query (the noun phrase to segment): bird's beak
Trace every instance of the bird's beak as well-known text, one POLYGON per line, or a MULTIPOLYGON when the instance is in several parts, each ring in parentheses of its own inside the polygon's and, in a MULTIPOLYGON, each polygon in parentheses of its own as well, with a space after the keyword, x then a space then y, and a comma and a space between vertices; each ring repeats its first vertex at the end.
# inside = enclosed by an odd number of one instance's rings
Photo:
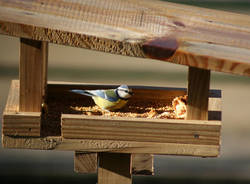
POLYGON ((135 94, 131 91, 128 92, 131 96, 135 94))

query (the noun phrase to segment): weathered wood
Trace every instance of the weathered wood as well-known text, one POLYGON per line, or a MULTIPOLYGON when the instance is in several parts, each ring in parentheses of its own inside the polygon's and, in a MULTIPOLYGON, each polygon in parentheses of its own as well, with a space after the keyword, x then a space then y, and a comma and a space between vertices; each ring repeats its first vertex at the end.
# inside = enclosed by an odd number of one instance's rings
POLYGON ((3 115, 3 119, 2 134, 6 135, 19 136, 40 136, 40 125, 41 113, 39 112, 27 112, 25 113, 19 112, 19 81, 15 80, 13 81, 12 81, 6 106, 3 115))
POLYGON ((64 1, 60 0, 56 1, 33 1, 32 4, 29 0, 17 1, 10 1, 0 0, 0 33, 20 37, 85 48, 117 54, 147 58, 151 58, 210 70, 250 76, 250 17, 246 15, 242 15, 238 14, 183 5, 153 0, 132 0, 128 1, 118 0, 94 0, 90 1, 86 0, 78 1, 72 0, 64 1))
POLYGON ((118 184, 116 183, 123 184, 130 184, 132 183, 131 166, 131 154, 113 153, 108 153, 104 152, 102 153, 98 153, 98 161, 99 165, 98 170, 98 183, 101 184, 118 184))
POLYGON ((150 154, 132 154, 132 174, 135 175, 154 175, 154 155, 150 154))
POLYGON ((63 138, 86 139, 120 140, 127 141, 163 142, 168 143, 193 144, 214 145, 219 145, 220 141, 220 133, 221 125, 220 121, 204 121, 186 120, 156 119, 134 118, 124 118, 112 117, 94 116, 80 115, 66 114, 62 114, 61 123, 62 128, 61 130, 63 138))
POLYGON ((97 153, 91 153, 87 152, 85 153, 76 151, 74 157, 74 171, 78 173, 96 173, 97 171, 97 153))
POLYGON ((210 71, 208 70, 200 69, 192 67, 189 67, 188 80, 188 94, 187 115, 186 119, 189 120, 208 120, 208 106, 209 96, 210 76, 210 71))
POLYGON ((48 43, 39 41, 32 40, 21 38, 20 43, 21 43, 20 48, 20 69, 19 73, 20 83, 20 102, 19 111, 24 112, 41 112, 41 106, 45 99, 45 95, 47 82, 47 73, 48 51, 48 43))
MULTIPOLYGON (((77 151, 75 152, 74 161, 74 171, 78 173, 85 173, 83 174, 90 173, 96 173, 97 171, 97 153, 81 152, 77 151)), ((153 155, 151 154, 132 154, 132 174, 135 175, 152 175, 154 174, 153 155)))
POLYGON ((39 138, 31 137, 14 137, 2 135, 2 145, 4 148, 27 149, 50 150, 74 151, 78 150, 84 152, 103 152, 126 153, 143 153, 154 154, 177 155, 187 156, 210 157, 216 157, 219 155, 220 145, 204 145, 186 144, 164 143, 143 142, 127 141, 103 140, 74 139, 66 139, 59 137, 54 136, 52 137, 37 137, 39 138))

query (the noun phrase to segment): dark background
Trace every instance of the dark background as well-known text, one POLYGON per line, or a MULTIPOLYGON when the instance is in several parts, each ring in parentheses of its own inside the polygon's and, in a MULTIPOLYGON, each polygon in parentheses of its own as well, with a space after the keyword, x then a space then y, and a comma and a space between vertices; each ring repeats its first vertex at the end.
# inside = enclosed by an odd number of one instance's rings
MULTIPOLYGON (((223 116, 222 139, 221 154, 219 158, 202 158, 167 156, 155 156, 155 176, 139 176, 133 177, 133 182, 138 184, 143 183, 193 183, 250 183, 250 77, 245 77, 212 72, 211 88, 223 89, 223 116)), ((123 83, 139 85, 167 86, 172 87, 187 87, 187 67, 173 64, 156 61, 112 55, 81 49, 50 44, 49 57, 49 80, 72 81, 102 83, 123 83)), ((45 151, 3 149, 0 144, 0 183, 12 183, 16 182, 35 183, 88 183, 92 184, 96 183, 96 174, 89 175, 77 174, 73 172, 73 152, 45 151)), ((0 35, 0 114, 2 113, 8 93, 10 83, 12 79, 18 79, 18 70, 19 40, 16 38, 0 35)), ((176 2, 229 11, 240 13, 250 14, 250 0, 195 0, 191 1, 171 0, 172 2, 176 2)))

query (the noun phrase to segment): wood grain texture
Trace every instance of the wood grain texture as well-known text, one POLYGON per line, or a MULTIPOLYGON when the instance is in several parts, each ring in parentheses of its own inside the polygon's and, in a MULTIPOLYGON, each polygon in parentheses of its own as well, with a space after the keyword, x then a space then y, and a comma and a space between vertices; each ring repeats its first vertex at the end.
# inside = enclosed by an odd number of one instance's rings
POLYGON ((135 175, 154 175, 154 155, 152 154, 132 154, 132 174, 135 175))
POLYGON ((131 165, 131 154, 113 153, 108 153, 102 152, 104 153, 98 153, 98 164, 99 162, 98 169, 98 183, 101 184, 118 184, 116 183, 123 184, 132 184, 131 165))
POLYGON ((104 140, 99 140, 77 139, 65 139, 61 137, 51 136, 53 137, 14 137, 10 136, 2 135, 2 146, 5 148, 26 149, 49 150, 75 151, 90 152, 103 152, 126 153, 140 153, 157 154, 174 155, 187 156, 210 157, 216 157, 219 155, 220 145, 205 145, 185 144, 163 143, 144 142, 126 141, 104 140))
POLYGON ((50 0, 35 0, 11 1, 0 0, 0 33, 20 37, 79 47, 111 53, 137 57, 150 58, 206 69, 243 75, 250 76, 250 16, 219 11, 153 0, 90 0, 58 0, 54 1, 50 0))
POLYGON ((76 151, 74 155, 74 171, 78 173, 96 173, 97 171, 97 153, 90 153, 86 152, 86 153, 76 151))
MULTIPOLYGON (((84 173, 82 174, 91 173, 96 173, 97 171, 97 153, 82 152, 76 151, 74 157, 74 171, 78 173, 84 173)), ((131 156, 132 162, 132 174, 135 175, 154 175, 154 158, 152 154, 132 154, 132 158, 131 156)))
POLYGON ((218 145, 220 144, 220 139, 221 121, 206 121, 184 120, 156 119, 134 118, 103 117, 97 116, 78 115, 66 114, 62 114, 62 118, 61 124, 62 128, 61 130, 63 138, 84 139, 118 140, 128 141, 147 142, 177 143, 184 144, 218 145))
POLYGON ((47 75, 48 53, 48 42, 44 42, 32 40, 21 38, 20 41, 20 65, 19 69, 20 89, 20 102, 19 111, 24 112, 41 112, 42 103, 43 103, 45 99, 47 80, 47 75))
POLYGON ((11 83, 9 90, 9 92, 7 100, 3 114, 8 113, 18 113, 19 111, 19 93, 20 85, 18 80, 12 80, 11 83))
POLYGON ((208 120, 208 108, 210 79, 210 70, 198 69, 199 68, 189 67, 188 80, 188 92, 187 111, 187 115, 186 119, 189 120, 208 120))
POLYGON ((5 113, 3 116, 3 127, 2 132, 4 135, 21 136, 40 136, 40 125, 41 113, 37 112, 30 112, 26 113, 16 113, 18 114, 10 113, 5 113))
POLYGON ((39 112, 27 112, 25 113, 19 112, 19 81, 15 80, 13 81, 12 81, 6 106, 3 115, 3 119, 2 134, 6 135, 19 136, 40 136, 40 127, 41 113, 39 112))

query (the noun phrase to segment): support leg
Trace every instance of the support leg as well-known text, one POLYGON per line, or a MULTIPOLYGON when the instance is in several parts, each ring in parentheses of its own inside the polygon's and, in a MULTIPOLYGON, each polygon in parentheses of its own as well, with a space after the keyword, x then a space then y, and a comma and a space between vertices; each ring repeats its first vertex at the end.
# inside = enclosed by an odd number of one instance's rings
POLYGON ((98 153, 98 160, 99 164, 98 171, 98 184, 130 184, 132 183, 131 172, 131 154, 108 153, 103 152, 105 153, 98 153))
POLYGON ((188 99, 187 114, 187 118, 185 119, 192 120, 207 120, 208 118, 208 99, 209 95, 210 75, 210 70, 206 70, 192 67, 189 67, 188 82, 188 99))
MULTIPOLYGON (((78 173, 85 173, 83 174, 90 173, 96 173, 97 171, 97 153, 87 153, 76 151, 75 150, 74 161, 74 171, 78 173)), ((154 156, 151 154, 132 154, 131 157, 132 167, 131 165, 133 175, 154 175, 154 156)))
POLYGON ((97 171, 97 153, 84 153, 75 151, 74 160, 74 171, 78 173, 96 173, 97 171))
POLYGON ((41 105, 45 98, 46 87, 47 81, 47 74, 48 52, 48 44, 49 43, 22 38, 20 40, 20 65, 19 69, 20 87, 20 92, 19 111, 28 112, 41 112, 41 105))

